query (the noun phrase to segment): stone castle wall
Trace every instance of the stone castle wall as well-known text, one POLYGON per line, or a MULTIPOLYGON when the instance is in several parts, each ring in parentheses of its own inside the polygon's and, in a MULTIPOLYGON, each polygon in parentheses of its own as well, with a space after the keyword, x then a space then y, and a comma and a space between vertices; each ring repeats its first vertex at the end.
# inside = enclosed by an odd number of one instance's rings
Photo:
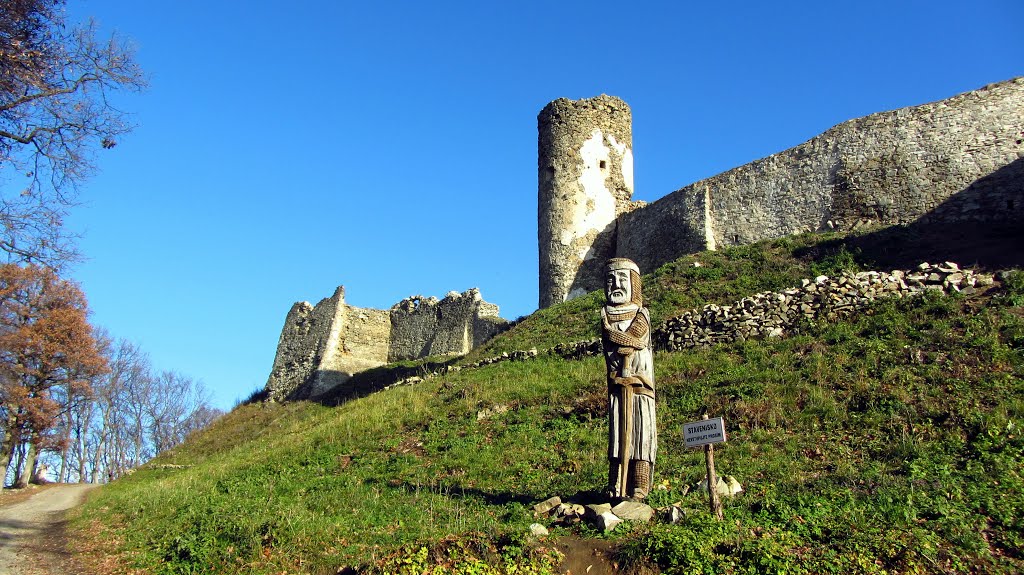
POLYGON ((508 322, 498 316, 498 306, 485 302, 475 287, 463 293, 451 292, 442 300, 417 296, 405 299, 388 310, 353 307, 344 302, 344 287, 339 287, 332 297, 324 299, 314 306, 305 301, 294 304, 286 317, 273 366, 265 388, 269 399, 276 400, 315 398, 345 383, 355 374, 394 361, 438 355, 464 354, 502 330, 508 322))
MULTIPOLYGON (((1024 214, 1024 78, 1018 78, 929 104, 885 112, 845 122, 798 146, 685 187, 643 207, 622 213, 615 222, 615 256, 632 258, 643 270, 650 271, 689 252, 747 243, 809 231, 850 229, 865 222, 885 224, 972 222, 1020 223, 1024 214)), ((560 286, 541 284, 541 308, 553 303, 549 294, 560 293, 560 286)), ((580 278, 591 278, 604 262, 602 258, 583 263, 592 273, 579 272, 580 278)), ((599 278, 578 286, 588 291, 601 288, 599 278)), ((541 243, 542 268, 546 251, 541 243)))
POLYGON ((320 376, 309 390, 309 396, 314 397, 326 392, 343 383, 356 373, 388 363, 387 346, 395 329, 388 311, 369 308, 360 308, 346 305, 336 354, 330 357, 331 362, 322 364, 320 376))
MULTIPOLYGON (((622 100, 607 96, 575 101, 559 98, 538 114, 538 234, 540 257, 540 308, 601 288, 603 262, 611 256, 629 257, 648 272, 685 254, 810 231, 850 229, 865 222, 883 224, 979 222, 1019 225, 1024 218, 1024 78, 1018 78, 929 104, 885 112, 845 122, 798 146, 689 185, 649 205, 631 201, 633 186, 631 111, 622 100)), ((288 313, 266 390, 271 399, 315 397, 345 383, 353 374, 392 361, 467 352, 505 328, 496 306, 483 301, 477 290, 448 294, 443 300, 413 296, 384 311, 345 305, 343 287, 314 306, 297 302, 288 313)))

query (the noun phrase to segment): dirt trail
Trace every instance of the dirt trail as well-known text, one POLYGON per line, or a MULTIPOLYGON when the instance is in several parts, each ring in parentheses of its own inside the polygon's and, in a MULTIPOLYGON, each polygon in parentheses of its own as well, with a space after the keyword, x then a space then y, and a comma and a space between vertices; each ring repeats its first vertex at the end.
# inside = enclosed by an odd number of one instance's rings
POLYGON ((68 565, 68 555, 63 541, 62 524, 66 511, 81 502, 86 492, 96 486, 87 484, 49 485, 22 501, 0 506, 0 575, 66 575, 74 572, 68 565))

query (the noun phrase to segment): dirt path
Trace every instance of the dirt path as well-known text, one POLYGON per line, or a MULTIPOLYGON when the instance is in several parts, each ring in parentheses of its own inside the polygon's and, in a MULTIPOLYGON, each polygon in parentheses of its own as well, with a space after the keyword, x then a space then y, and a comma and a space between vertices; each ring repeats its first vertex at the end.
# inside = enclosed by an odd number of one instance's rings
POLYGON ((75 572, 68 565, 68 557, 63 536, 63 521, 66 511, 81 502, 86 492, 96 486, 87 484, 47 485, 26 499, 0 506, 0 575, 68 575, 75 572))

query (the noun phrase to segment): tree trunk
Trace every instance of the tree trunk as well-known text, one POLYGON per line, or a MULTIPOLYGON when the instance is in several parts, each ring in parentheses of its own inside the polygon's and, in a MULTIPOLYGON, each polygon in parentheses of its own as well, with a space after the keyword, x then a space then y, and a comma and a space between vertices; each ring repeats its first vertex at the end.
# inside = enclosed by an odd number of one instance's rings
POLYGON ((89 400, 80 408, 80 417, 76 427, 75 455, 78 459, 77 464, 78 478, 78 482, 86 482, 86 467, 92 456, 89 447, 89 438, 96 433, 103 433, 104 426, 101 419, 99 427, 99 431, 94 431, 93 422, 96 406, 100 403, 96 400, 89 400))
POLYGON ((93 464, 95 467, 96 463, 94 458, 91 454, 87 454, 86 438, 84 437, 78 439, 77 449, 79 454, 79 458, 77 465, 78 481, 84 483, 87 475, 86 469, 90 458, 93 458, 93 464))
POLYGON ((59 471, 57 477, 57 482, 68 482, 66 475, 70 474, 70 466, 68 462, 68 458, 70 449, 69 444, 69 439, 67 439, 61 453, 61 461, 59 471))
MULTIPOLYGON (((2 441, 0 441, 0 468, 3 474, 0 478, 0 488, 5 483, 7 474, 12 458, 16 443, 16 438, 17 434, 13 431, 14 427, 6 427, 2 434, 2 441)), ((7 425, 13 425, 9 420, 7 425)))
POLYGON ((106 434, 102 434, 98 442, 95 459, 91 472, 90 484, 91 483, 95 484, 99 482, 99 475, 101 468, 101 463, 104 457, 104 451, 106 447, 106 434))
POLYGON ((12 486, 16 488, 18 487, 18 483, 25 458, 25 451, 26 446, 23 440, 19 439, 12 454, 12 458, 14 458, 14 462, 11 475, 12 475, 12 486))
POLYGON ((37 452, 34 438, 30 435, 25 445, 25 451, 20 474, 14 486, 16 488, 24 488, 28 486, 31 480, 35 466, 37 452))

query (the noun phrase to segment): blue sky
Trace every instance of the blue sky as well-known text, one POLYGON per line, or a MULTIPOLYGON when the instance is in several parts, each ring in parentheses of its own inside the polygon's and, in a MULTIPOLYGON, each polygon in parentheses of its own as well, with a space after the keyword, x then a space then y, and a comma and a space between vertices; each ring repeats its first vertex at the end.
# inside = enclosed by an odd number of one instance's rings
POLYGON ((103 27, 132 38, 151 85, 145 94, 120 99, 139 127, 112 150, 97 154, 100 172, 82 188, 83 204, 69 220, 88 259, 72 271, 89 296, 93 322, 144 347, 157 369, 175 369, 203 381, 225 409, 266 382, 286 312, 295 300, 319 301, 343 283, 350 305, 385 308, 412 294, 438 296, 476 286, 510 318, 531 313, 537 304, 536 195, 536 114, 549 100, 611 94, 625 99, 633 108, 636 199, 651 201, 699 179, 797 145, 842 121, 876 112, 937 100, 1024 74, 1024 3, 1018 0, 958 2, 637 2, 630 10, 623 2, 268 2, 67 0, 73 19, 95 16, 103 27))

